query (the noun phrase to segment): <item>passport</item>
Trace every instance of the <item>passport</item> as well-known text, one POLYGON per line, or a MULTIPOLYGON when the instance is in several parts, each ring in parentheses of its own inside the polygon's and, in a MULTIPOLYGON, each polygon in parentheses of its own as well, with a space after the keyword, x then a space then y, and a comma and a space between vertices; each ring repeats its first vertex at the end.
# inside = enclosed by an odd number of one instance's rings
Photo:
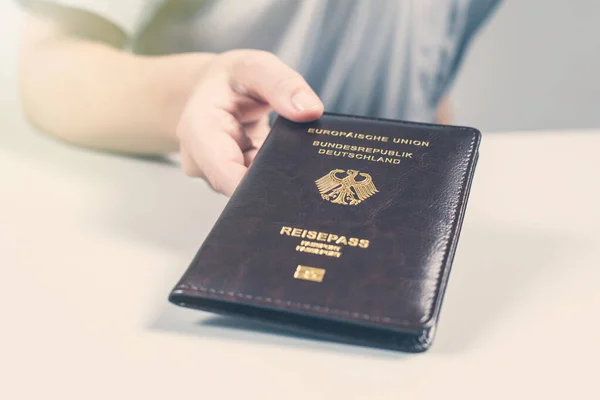
POLYGON ((176 305, 220 314, 261 321, 319 338, 413 353, 426 351, 432 346, 457 246, 477 160, 481 133, 475 128, 418 123, 326 113, 320 119, 307 123, 297 123, 278 117, 246 175, 230 199, 185 272, 170 294, 169 301, 176 305))

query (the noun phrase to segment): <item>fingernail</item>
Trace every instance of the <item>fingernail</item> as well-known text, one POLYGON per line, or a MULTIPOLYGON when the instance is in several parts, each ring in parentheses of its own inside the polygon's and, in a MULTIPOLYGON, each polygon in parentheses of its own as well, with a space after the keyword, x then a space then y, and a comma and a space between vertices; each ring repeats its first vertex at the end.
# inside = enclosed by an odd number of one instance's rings
POLYGON ((320 101, 317 96, 306 91, 301 91, 297 93, 292 97, 292 102, 296 109, 300 111, 310 110, 319 108, 322 106, 320 101))

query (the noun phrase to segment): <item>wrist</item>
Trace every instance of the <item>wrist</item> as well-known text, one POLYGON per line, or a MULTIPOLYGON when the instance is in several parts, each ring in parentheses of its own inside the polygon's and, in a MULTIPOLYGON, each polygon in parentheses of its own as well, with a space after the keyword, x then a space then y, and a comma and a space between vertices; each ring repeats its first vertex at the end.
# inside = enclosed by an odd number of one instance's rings
POLYGON ((205 53, 189 53, 184 54, 154 57, 141 57, 137 60, 144 65, 140 69, 143 75, 142 84, 157 104, 152 108, 157 111, 148 116, 151 127, 160 137, 168 143, 168 147, 173 151, 177 150, 179 146, 176 134, 176 128, 182 112, 195 87, 206 69, 216 56, 215 54, 205 53))

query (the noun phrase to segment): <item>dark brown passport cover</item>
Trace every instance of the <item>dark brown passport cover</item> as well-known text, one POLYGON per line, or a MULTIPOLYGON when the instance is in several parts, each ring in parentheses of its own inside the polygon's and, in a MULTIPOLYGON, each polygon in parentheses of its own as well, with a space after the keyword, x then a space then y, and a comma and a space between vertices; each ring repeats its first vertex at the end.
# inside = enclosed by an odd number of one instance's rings
POLYGON ((255 319, 323 337, 363 345, 413 352, 426 351, 432 343, 460 232, 476 162, 481 133, 473 128, 414 123, 325 113, 319 120, 308 123, 295 123, 279 117, 245 177, 229 201, 189 267, 170 295, 169 301, 180 306, 255 319))

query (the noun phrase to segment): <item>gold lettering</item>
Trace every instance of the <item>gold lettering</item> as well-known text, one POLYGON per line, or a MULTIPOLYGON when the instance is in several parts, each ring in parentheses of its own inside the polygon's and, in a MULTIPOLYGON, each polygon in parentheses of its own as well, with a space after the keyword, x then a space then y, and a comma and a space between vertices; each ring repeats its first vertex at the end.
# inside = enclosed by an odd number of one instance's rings
MULTIPOLYGON (((311 134, 319 134, 359 139, 364 140, 377 141, 386 143, 390 142, 390 137, 371 134, 341 131, 318 128, 307 128, 307 132, 311 134)), ((394 143, 423 147, 430 147, 430 142, 424 140, 401 138, 391 138, 394 143)), ((411 156, 407 154, 406 158, 411 158, 411 156)), ((319 144, 315 144, 316 147, 319 144)))
POLYGON ((365 248, 369 247, 369 240, 365 239, 351 238, 337 234, 322 232, 295 227, 282 226, 280 230, 280 235, 305 238, 308 240, 301 240, 299 245, 296 246, 296 251, 320 255, 325 255, 335 257, 340 257, 342 248, 340 245, 365 248))
POLYGON ((395 143, 412 145, 416 146, 427 147, 431 146, 429 141, 424 141, 416 140, 401 138, 394 138, 393 141, 395 143))

